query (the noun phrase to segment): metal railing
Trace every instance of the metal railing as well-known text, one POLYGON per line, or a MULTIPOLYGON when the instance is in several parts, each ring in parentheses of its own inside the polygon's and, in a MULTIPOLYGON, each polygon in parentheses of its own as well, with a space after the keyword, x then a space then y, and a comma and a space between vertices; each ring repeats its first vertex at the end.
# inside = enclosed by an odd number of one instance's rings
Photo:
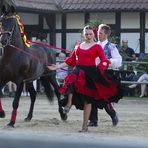
POLYGON ((148 64, 148 62, 136 61, 123 61, 122 63, 123 65, 128 64, 132 64, 130 65, 135 64, 148 64))
MULTIPOLYGON (((128 64, 132 65, 141 64, 148 64, 148 62, 136 61, 123 61, 122 63, 124 68, 124 65, 128 64)), ((121 81, 121 83, 126 84, 148 84, 148 82, 144 81, 146 82, 144 82, 130 81, 121 81)))

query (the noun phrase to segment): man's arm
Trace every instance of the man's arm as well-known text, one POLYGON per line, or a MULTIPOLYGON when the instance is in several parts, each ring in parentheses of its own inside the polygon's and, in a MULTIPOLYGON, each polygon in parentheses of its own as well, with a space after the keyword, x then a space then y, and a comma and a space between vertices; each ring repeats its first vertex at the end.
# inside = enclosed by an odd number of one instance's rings
POLYGON ((109 59, 111 63, 109 66, 109 68, 116 69, 114 68, 118 68, 122 66, 122 57, 119 53, 118 49, 117 48, 114 44, 112 44, 108 47, 111 49, 111 58, 109 59))

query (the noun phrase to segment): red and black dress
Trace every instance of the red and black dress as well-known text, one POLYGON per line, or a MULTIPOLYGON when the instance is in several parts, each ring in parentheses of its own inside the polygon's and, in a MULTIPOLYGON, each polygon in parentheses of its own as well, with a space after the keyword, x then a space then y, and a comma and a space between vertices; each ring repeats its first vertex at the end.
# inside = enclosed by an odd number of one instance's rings
MULTIPOLYGON (((65 60, 65 61, 69 66, 73 67, 73 70, 65 79, 63 87, 61 87, 59 91, 63 94, 64 94, 66 98, 69 93, 73 93, 73 101, 72 99, 73 105, 74 105, 79 109, 83 109, 83 105, 85 100, 89 103, 94 103, 94 102, 99 106, 97 107, 101 108, 107 103, 114 102, 118 102, 118 100, 122 98, 122 91, 120 82, 114 74, 110 71, 106 70, 108 68, 109 62, 107 58, 105 56, 103 50, 100 45, 96 44, 86 50, 80 48, 80 44, 78 44, 75 48, 70 57, 65 60), (99 57, 101 61, 97 68, 96 66, 95 58, 99 57), (103 66, 102 62, 108 62, 107 66, 103 66)), ((65 99, 61 101, 64 107, 66 104, 67 100, 65 99)))

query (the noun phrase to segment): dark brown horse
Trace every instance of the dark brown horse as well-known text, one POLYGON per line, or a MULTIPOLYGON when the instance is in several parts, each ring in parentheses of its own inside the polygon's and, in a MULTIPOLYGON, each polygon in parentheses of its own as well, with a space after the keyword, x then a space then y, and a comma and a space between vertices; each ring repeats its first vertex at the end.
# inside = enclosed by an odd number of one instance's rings
MULTIPOLYGON (((20 29, 18 23, 16 19, 15 11, 14 7, 11 6, 7 11, 5 7, 3 7, 2 12, 3 13, 0 19, 1 27, 1 37, 0 41, 3 47, 3 54, 1 59, 0 60, 0 90, 5 86, 7 82, 11 81, 15 83, 17 86, 17 88, 13 102, 13 109, 10 121, 11 122, 7 125, 13 127, 16 121, 17 110, 19 105, 19 102, 24 83, 25 82, 28 90, 30 94, 31 102, 30 109, 28 115, 25 119, 26 121, 30 121, 33 115, 33 111, 34 105, 36 98, 36 92, 33 86, 33 85, 32 81, 38 79, 39 77, 45 89, 45 92, 49 101, 52 101, 54 95, 52 87, 53 86, 56 95, 58 99, 59 110, 62 120, 66 120, 67 116, 62 112, 62 108, 59 102, 60 102, 60 95, 58 91, 59 86, 58 86, 55 75, 55 72, 51 71, 50 71, 46 68, 47 64, 50 64, 55 63, 55 54, 52 50, 47 47, 42 46, 37 44, 33 44, 29 47, 27 47, 23 40, 21 36, 20 29)), ((5 113, 2 107, 2 104, 0 99, 0 117, 4 117, 5 113)))

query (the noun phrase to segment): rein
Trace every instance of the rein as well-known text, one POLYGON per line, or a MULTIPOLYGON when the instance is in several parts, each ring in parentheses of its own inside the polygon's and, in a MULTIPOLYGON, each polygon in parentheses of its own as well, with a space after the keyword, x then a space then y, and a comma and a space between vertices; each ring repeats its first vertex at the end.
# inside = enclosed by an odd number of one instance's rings
MULTIPOLYGON (((37 44, 42 46, 46 46, 50 48, 56 49, 70 53, 70 51, 66 49, 60 48, 46 44, 44 43, 31 41, 27 40, 27 38, 25 34, 24 33, 24 26, 20 19, 21 18, 17 15, 7 16, 2 15, 0 18, 0 22, 2 19, 16 19, 21 35, 22 38, 24 42, 27 47, 30 47, 30 43, 32 43, 37 44)), ((1 34, 9 34, 9 37, 6 44, 1 46, 3 47, 3 48, 9 45, 10 46, 11 46, 16 49, 25 53, 26 54, 31 56, 38 60, 38 58, 33 55, 32 54, 25 51, 11 44, 12 36, 15 29, 15 25, 16 26, 15 24, 10 31, 2 31, 1 34)))
POLYGON ((60 48, 47 44, 39 42, 31 41, 30 40, 31 43, 38 44, 44 46, 48 46, 46 47, 57 49, 61 51, 64 51, 70 53, 71 51, 66 49, 60 48))
MULTIPOLYGON (((42 60, 30 53, 25 51, 20 48, 17 47, 13 45, 8 45, 18 50, 19 51, 20 51, 29 56, 33 58, 42 63, 44 63, 44 60, 42 60)), ((34 80, 34 76, 33 78, 31 78, 23 80, 24 84, 25 83, 28 81, 33 81, 34 80)), ((47 62, 46 65, 51 65, 51 63, 47 62)), ((43 76, 50 75, 48 74, 44 74, 43 76)))
MULTIPOLYGON (((22 49, 11 44, 12 45, 8 45, 18 50, 19 51, 20 51, 29 56, 32 57, 38 61, 42 63, 44 63, 44 60, 40 59, 32 54, 28 52, 27 53, 24 49, 23 51, 22 49)), ((52 64, 47 62, 46 65, 50 65, 52 64)))
MULTIPOLYGON (((43 46, 49 47, 50 48, 57 49, 61 51, 64 51, 68 53, 72 52, 66 49, 60 48, 53 46, 51 46, 51 45, 39 42, 36 42, 27 40, 27 39, 24 33, 24 26, 22 22, 21 23, 20 18, 18 15, 14 15, 12 16, 1 16, 1 19, 12 19, 10 18, 14 19, 15 18, 18 24, 22 38, 24 42, 27 47, 30 47, 30 43, 37 44, 43 46)), ((4 48, 7 46, 10 46, 16 49, 33 58, 42 63, 43 63, 44 65, 44 60, 40 59, 31 53, 24 50, 11 44, 12 36, 13 33, 15 28, 15 24, 10 31, 4 31, 0 33, 3 34, 9 34, 9 37, 6 44, 1 46, 4 48)), ((45 63, 46 65, 50 65, 52 64, 48 62, 46 63, 45 63)))
MULTIPOLYGON (((32 54, 23 50, 22 49, 17 47, 13 45, 8 45, 18 50, 19 51, 20 51, 29 56, 32 57, 38 61, 42 63, 43 63, 45 62, 32 54)), ((49 66, 53 64, 48 62, 45 64, 49 66)), ((25 82, 32 79, 31 77, 30 79, 24 80, 24 82, 25 82)), ((69 71, 64 69, 65 68, 60 68, 64 71, 69 71)), ((47 45, 49 47, 51 46, 47 44, 44 45, 47 45)), ((44 76, 48 75, 49 74, 45 74, 44 76)), ((34 43, 38 43, 36 42, 31 42, 34 43)), ((61 49, 59 48, 58 48, 59 50, 61 49)), ((45 44, 40 44, 43 45, 45 44)), ((53 47, 53 46, 52 45, 52 47, 53 47)))
MULTIPOLYGON (((53 46, 43 43, 30 41, 32 43, 37 44, 43 46, 45 46, 51 48, 57 49, 61 51, 65 51, 70 53, 70 51, 66 49, 60 48, 53 46)), ((28 55, 34 58, 38 61, 42 61, 43 64, 43 60, 37 59, 39 58, 30 53, 25 51, 22 49, 11 44, 8 46, 10 46, 26 54, 27 55, 28 55)), ((51 63, 46 63, 49 65, 51 65, 51 63)))
MULTIPOLYGON (((29 56, 32 57, 38 61, 42 63, 44 63, 44 60, 42 60, 30 53, 25 51, 20 48, 17 47, 13 45, 8 45, 18 50, 19 51, 20 51, 29 56)), ((48 62, 45 64, 49 66, 52 64, 48 62)), ((47 44, 42 44, 40 45, 45 45, 49 47, 51 46, 47 44)), ((68 71, 64 69, 62 68, 60 68, 64 71, 68 71)), ((38 43, 36 42, 31 42, 34 43, 38 43)), ((59 48, 58 48, 59 50, 61 49, 59 48)), ((52 47, 53 47, 53 46, 52 45, 52 47)), ((63 48, 63 50, 64 50, 64 49, 63 48)))

